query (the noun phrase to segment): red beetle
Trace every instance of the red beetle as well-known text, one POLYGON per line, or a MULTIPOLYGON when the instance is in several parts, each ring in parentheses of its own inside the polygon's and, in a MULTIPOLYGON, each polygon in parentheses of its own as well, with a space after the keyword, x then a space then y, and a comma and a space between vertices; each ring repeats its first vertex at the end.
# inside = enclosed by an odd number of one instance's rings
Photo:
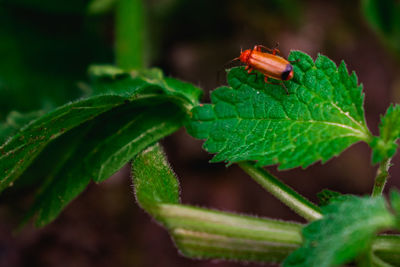
MULTIPOLYGON (((246 64, 247 65, 245 69, 248 70, 249 75, 254 69, 260 72, 265 76, 264 80, 268 83, 268 78, 273 78, 278 80, 285 81, 292 79, 294 74, 293 67, 290 62, 280 56, 276 55, 280 51, 277 49, 270 49, 261 45, 256 45, 253 49, 249 49, 241 52, 241 55, 237 59, 246 64), (269 53, 262 52, 262 48, 266 49, 269 53)), ((282 81, 282 84, 286 91, 287 90, 282 81)))

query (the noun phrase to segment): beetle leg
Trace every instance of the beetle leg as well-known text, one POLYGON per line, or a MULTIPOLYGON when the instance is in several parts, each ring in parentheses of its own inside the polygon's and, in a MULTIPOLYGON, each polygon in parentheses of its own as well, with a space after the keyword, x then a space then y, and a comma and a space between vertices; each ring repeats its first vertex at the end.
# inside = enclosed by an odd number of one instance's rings
POLYGON ((276 48, 275 47, 272 51, 272 53, 273 55, 280 54, 280 50, 276 48))
POLYGON ((247 69, 248 74, 251 75, 255 75, 255 81, 257 81, 257 73, 255 72, 251 72, 253 71, 253 67, 252 69, 248 64, 245 69, 246 71, 247 69))
POLYGON ((277 85, 281 85, 285 90, 288 96, 289 94, 289 93, 284 83, 283 82, 282 80, 280 83, 277 83, 269 82, 268 79, 270 77, 266 76, 265 75, 264 80, 265 82, 269 84, 277 85))
POLYGON ((280 50, 276 48, 279 46, 279 43, 275 43, 277 44, 272 49, 262 45, 256 45, 254 49, 256 50, 256 46, 258 50, 256 51, 261 51, 261 47, 262 48, 273 54, 273 55, 280 54, 280 50))
POLYGON ((268 78, 270 77, 266 76, 265 75, 264 80, 265 82, 269 84, 275 85, 279 85, 282 83, 277 83, 268 81, 268 78))
POLYGON ((289 94, 288 90, 283 81, 281 81, 281 84, 284 88, 287 94, 288 96, 289 94))
POLYGON ((264 46, 260 45, 255 45, 253 49, 254 50, 260 52, 261 52, 261 48, 264 46))
POLYGON ((290 63, 295 62, 299 62, 301 60, 299 59, 295 60, 289 61, 290 63))

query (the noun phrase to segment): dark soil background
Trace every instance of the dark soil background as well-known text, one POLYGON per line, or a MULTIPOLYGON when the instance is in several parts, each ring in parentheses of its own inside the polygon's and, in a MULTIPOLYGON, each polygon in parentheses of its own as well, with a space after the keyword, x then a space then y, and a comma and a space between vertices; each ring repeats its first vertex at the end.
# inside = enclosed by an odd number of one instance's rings
MULTIPOLYGON (((208 102, 209 91, 224 83, 224 64, 240 54, 240 48, 247 49, 258 43, 272 47, 278 41, 282 55, 286 57, 290 50, 302 50, 315 58, 318 53, 326 55, 338 64, 344 59, 350 71, 355 70, 364 87, 366 117, 368 125, 374 134, 378 133, 379 116, 384 113, 389 104, 400 100, 399 61, 371 29, 363 16, 359 1, 284 1, 238 0, 202 1, 154 0, 145 2, 148 9, 148 60, 150 66, 158 66, 168 75, 196 84, 206 92, 203 101, 208 102)), ((166 231, 136 205, 133 193, 129 167, 127 166, 101 185, 93 184, 66 208, 58 219, 43 229, 38 229, 28 226, 15 233, 23 204, 0 200, 0 266, 30 267, 39 266, 81 267, 92 266, 161 266, 230 267, 243 265, 233 262, 192 260, 180 256, 166 231)), ((0 95, 0 120, 11 109, 28 110, 57 105, 81 95, 79 82, 87 80, 86 69, 89 63, 113 63, 113 14, 86 17, 84 1, 61 1, 60 6, 37 1, 0 1, 0 61, 0 73, 6 73, 5 78, 0 75, 0 84, 8 81, 11 86, 0 95), (18 99, 12 106, 9 99, 18 99)), ((226 168, 223 164, 208 164, 212 156, 201 149, 202 141, 193 139, 183 129, 162 141, 172 166, 180 180, 183 203, 266 217, 305 222, 266 192, 235 165, 226 168)), ((316 193, 325 188, 351 194, 371 194, 376 167, 370 165, 371 152, 366 144, 358 143, 324 165, 317 163, 304 170, 297 168, 289 171, 277 172, 275 167, 267 168, 299 192, 316 202, 316 193)), ((397 155, 393 160, 392 175, 386 188, 400 185, 400 159, 397 155)), ((260 266, 253 262, 244 266, 260 266)))

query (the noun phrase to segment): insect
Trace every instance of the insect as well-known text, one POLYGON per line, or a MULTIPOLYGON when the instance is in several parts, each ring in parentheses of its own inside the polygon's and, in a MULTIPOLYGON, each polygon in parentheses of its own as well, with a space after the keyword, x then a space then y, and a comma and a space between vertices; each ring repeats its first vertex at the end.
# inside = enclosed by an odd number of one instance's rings
POLYGON ((275 84, 268 81, 268 78, 273 78, 282 81, 281 84, 285 89, 288 95, 288 91, 283 82, 292 79, 294 74, 292 66, 289 61, 277 55, 281 52, 277 48, 271 49, 261 45, 255 45, 253 49, 248 49, 241 52, 240 56, 236 58, 247 65, 245 69, 250 75, 254 69, 260 72, 264 75, 264 80, 266 83, 275 84), (269 53, 262 52, 262 48, 268 51, 269 53))

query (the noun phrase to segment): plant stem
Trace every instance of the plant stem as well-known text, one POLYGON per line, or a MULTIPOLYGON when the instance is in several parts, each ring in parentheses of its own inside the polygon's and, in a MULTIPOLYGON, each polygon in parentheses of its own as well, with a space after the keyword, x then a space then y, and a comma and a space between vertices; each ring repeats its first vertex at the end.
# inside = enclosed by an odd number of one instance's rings
POLYGON ((389 173, 388 171, 391 165, 390 163, 391 159, 392 158, 388 158, 380 163, 375 179, 374 187, 373 188, 372 197, 374 197, 382 195, 383 190, 388 178, 389 178, 389 173))
POLYGON ((160 146, 156 145, 143 151, 136 156, 132 163, 134 187, 136 198, 140 206, 150 214, 159 222, 167 228, 180 251, 186 256, 194 258, 223 259, 269 262, 280 262, 295 249, 299 247, 302 241, 301 230, 304 225, 263 218, 254 217, 179 204, 179 192, 178 181, 170 168, 166 158, 160 146))
POLYGON ((116 18, 116 49, 115 49, 117 65, 122 68, 129 69, 134 69, 143 68, 145 64, 144 56, 145 52, 145 13, 144 15, 145 8, 142 0, 119 0, 117 5, 116 18))
POLYGON ((302 241, 301 234, 302 224, 291 223, 268 219, 264 219, 218 211, 178 204, 160 204, 156 210, 156 218, 168 228, 178 248, 185 256, 193 258, 222 259, 267 262, 281 262, 285 258, 293 251, 299 247, 302 241))
MULTIPOLYGON (((304 225, 295 223, 291 223, 264 218, 259 218, 178 204, 160 204, 153 210, 155 218, 168 228, 178 248, 185 256, 193 258, 241 260, 246 261, 271 262, 282 262, 288 255, 301 246, 302 241, 301 232, 304 225)), ((372 244, 373 261, 378 266, 386 266, 385 262, 398 266, 400 262, 400 235, 382 235, 376 237, 372 244)))
MULTIPOLYGON (((370 259, 372 266, 377 267, 393 267, 393 265, 387 263, 375 255, 373 253, 370 257, 370 259)), ((370 266, 368 265, 364 265, 365 266, 370 266)), ((362 265, 360 265, 360 266, 364 266, 362 265)))
POLYGON ((245 161, 246 162, 240 162, 238 165, 247 173, 258 183, 265 189, 285 204, 299 215, 306 219, 310 221, 316 220, 322 218, 322 215, 319 208, 299 194, 291 188, 263 169, 255 166, 253 163, 245 161))
POLYGON ((399 266, 400 264, 400 235, 379 235, 381 236, 377 236, 372 244, 372 252, 381 259, 393 265, 394 266, 399 266))

